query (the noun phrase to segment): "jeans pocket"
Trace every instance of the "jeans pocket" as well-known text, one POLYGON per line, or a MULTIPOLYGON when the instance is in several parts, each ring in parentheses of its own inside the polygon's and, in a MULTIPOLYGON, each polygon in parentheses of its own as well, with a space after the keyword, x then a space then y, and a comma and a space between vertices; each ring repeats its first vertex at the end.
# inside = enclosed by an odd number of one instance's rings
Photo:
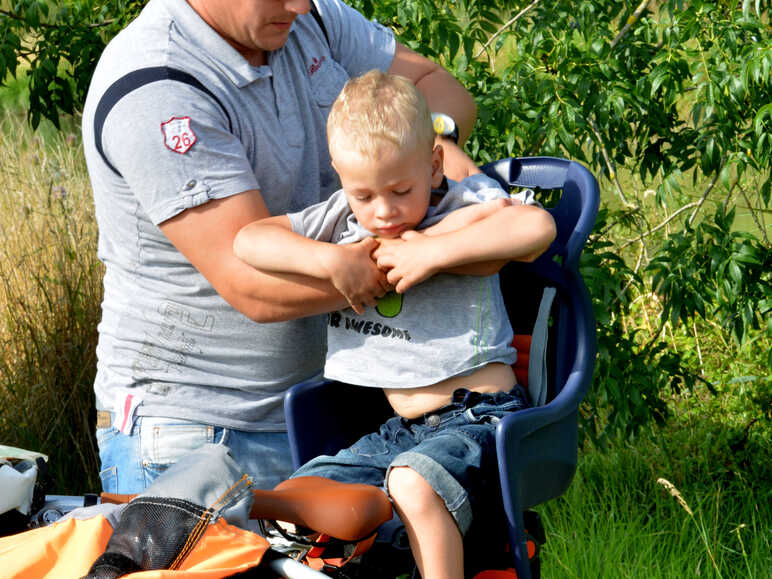
POLYGON ((117 472, 118 470, 119 456, 121 449, 112 444, 120 433, 118 430, 112 427, 96 429, 96 438, 99 450, 100 462, 105 467, 100 470, 99 475, 102 485, 103 492, 118 493, 118 485, 117 472))
POLYGON ((110 493, 117 493, 118 491, 117 466, 112 466, 100 471, 99 475, 101 482, 103 492, 110 493))
POLYGON ((142 417, 140 431, 140 448, 141 458, 144 469, 150 471, 151 479, 182 457, 199 448, 203 445, 214 441, 214 426, 175 419, 152 417, 142 417))
POLYGON ((109 427, 105 428, 96 428, 96 439, 99 446, 102 447, 110 442, 119 432, 118 430, 113 427, 109 427))

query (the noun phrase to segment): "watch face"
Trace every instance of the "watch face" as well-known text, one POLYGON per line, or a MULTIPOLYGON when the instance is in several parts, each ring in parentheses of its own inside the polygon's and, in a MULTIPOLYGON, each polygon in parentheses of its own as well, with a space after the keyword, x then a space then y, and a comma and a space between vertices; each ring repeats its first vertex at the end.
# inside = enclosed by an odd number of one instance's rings
POLYGON ((446 136, 451 136, 455 129, 455 123, 451 117, 442 113, 433 113, 432 116, 433 124, 435 132, 439 135, 446 136))

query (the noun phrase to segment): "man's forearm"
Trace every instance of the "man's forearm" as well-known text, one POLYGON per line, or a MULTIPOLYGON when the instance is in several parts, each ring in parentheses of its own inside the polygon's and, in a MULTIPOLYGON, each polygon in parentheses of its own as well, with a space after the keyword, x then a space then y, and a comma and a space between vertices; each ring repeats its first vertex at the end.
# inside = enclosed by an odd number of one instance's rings
POLYGON ((463 144, 471 133, 476 120, 477 108, 473 97, 453 76, 442 67, 408 48, 401 43, 397 43, 394 58, 388 72, 410 78, 425 97, 432 111, 445 113, 453 118, 459 128, 459 143, 463 144))
POLYGON ((426 98, 430 108, 434 112, 442 112, 452 117, 459 129, 459 146, 464 144, 473 130, 477 115, 477 108, 473 97, 451 74, 441 67, 438 67, 417 81, 416 86, 426 98))
POLYGON ((254 321, 263 323, 287 321, 293 319, 326 313, 347 307, 348 303, 329 281, 303 275, 261 272, 242 264, 246 271, 229 282, 227 287, 217 288, 219 293, 236 309, 254 321))

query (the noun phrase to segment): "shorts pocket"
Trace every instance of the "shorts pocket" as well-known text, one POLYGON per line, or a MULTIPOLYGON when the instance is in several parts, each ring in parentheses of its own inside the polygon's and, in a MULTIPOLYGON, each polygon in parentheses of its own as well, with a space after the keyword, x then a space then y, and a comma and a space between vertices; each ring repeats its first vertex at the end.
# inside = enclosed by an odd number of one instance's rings
POLYGON ((371 457, 385 455, 389 453, 389 450, 385 442, 376 432, 365 436, 357 441, 356 443, 349 448, 349 450, 352 454, 363 457, 371 457))
POLYGON ((510 413, 527 408, 528 404, 522 392, 518 391, 502 393, 495 394, 495 400, 482 402, 466 411, 468 415, 473 423, 491 423, 496 424, 502 418, 510 413))

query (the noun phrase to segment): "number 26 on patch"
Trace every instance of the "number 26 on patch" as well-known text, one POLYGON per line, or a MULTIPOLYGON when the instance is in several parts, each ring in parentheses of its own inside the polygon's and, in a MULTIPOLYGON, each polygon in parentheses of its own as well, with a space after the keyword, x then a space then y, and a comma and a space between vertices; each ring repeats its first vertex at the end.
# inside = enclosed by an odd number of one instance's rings
POLYGON ((191 121, 190 117, 173 117, 160 125, 164 136, 164 143, 167 148, 175 152, 182 154, 186 153, 196 142, 197 138, 191 126, 191 121))

